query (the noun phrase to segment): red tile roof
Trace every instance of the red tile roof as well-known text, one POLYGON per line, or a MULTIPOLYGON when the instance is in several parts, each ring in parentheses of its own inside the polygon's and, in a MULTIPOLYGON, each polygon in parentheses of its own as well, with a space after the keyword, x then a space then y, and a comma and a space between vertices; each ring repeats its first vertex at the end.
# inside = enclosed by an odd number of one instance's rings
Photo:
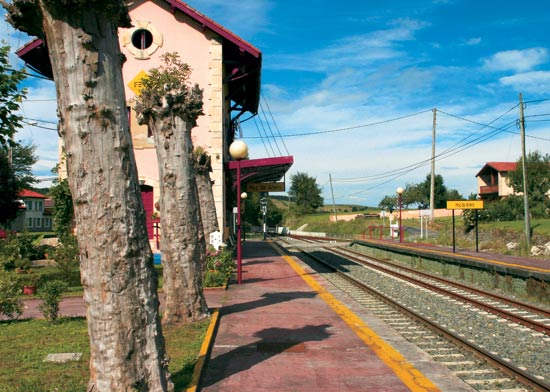
POLYGON ((20 197, 35 198, 45 199, 48 197, 44 195, 34 191, 26 189, 25 189, 18 193, 19 198, 20 197))
POLYGON ((516 166, 517 166, 516 162, 487 162, 484 166, 476 175, 476 177, 477 177, 488 168, 492 168, 498 172, 508 172, 516 170, 516 166))

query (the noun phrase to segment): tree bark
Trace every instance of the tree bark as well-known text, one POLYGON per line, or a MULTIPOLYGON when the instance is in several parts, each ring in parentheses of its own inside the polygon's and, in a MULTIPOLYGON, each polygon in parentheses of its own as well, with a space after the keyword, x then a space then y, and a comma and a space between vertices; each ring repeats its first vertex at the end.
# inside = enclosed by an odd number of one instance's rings
POLYGON ((206 152, 202 152, 195 150, 195 158, 196 180, 199 198, 201 217, 203 230, 206 242, 208 243, 210 234, 219 230, 214 197, 212 187, 212 180, 210 179, 211 165, 211 158, 206 152))
POLYGON ((161 185, 160 214, 162 233, 160 246, 163 257, 163 287, 165 294, 165 307, 162 320, 164 324, 186 322, 202 319, 209 314, 202 289, 202 271, 206 258, 206 248, 200 213, 195 170, 193 163, 191 132, 192 124, 169 111, 165 111, 163 115, 158 116, 155 122, 149 124, 152 128, 155 140, 161 185))
MULTIPOLYGON (((87 312, 91 356, 89 391, 166 391, 174 389, 167 369, 167 362, 158 311, 157 282, 148 241, 131 138, 129 131, 121 68, 122 60, 117 37, 117 28, 120 21, 128 18, 126 7, 120 15, 109 14, 114 10, 119 11, 126 5, 121 1, 71 2, 15 0, 14 7, 19 2, 27 11, 30 4, 38 4, 53 70, 58 99, 59 131, 65 145, 69 183, 74 202, 77 235, 80 247, 81 275, 87 312)), ((35 8, 29 18, 37 16, 35 8)))

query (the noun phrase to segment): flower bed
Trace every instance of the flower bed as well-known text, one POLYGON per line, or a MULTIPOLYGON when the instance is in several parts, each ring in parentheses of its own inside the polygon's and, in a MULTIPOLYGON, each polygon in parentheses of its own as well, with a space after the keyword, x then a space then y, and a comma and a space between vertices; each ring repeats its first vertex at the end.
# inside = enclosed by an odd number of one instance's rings
POLYGON ((225 248, 216 251, 214 248, 210 247, 207 250, 207 254, 206 265, 203 278, 203 287, 221 287, 225 286, 236 267, 232 250, 225 248))

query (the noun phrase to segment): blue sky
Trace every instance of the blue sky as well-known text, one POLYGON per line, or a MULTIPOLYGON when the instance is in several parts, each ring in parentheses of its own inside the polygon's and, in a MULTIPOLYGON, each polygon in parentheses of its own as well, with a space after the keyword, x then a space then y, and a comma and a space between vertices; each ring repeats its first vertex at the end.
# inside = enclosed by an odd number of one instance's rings
MULTIPOLYGON (((527 0, 520 3, 509 1, 427 0, 362 1, 226 0, 189 0, 190 5, 260 49, 263 55, 261 112, 259 116, 242 124, 242 134, 253 158, 292 154, 295 162, 289 174, 304 172, 316 178, 328 205, 332 202, 329 180, 331 174, 336 202, 376 206, 385 195, 394 195, 396 187, 422 182, 430 171, 433 108, 437 108, 436 141, 436 173, 443 175, 446 187, 456 189, 466 197, 476 191, 476 174, 487 161, 516 161, 521 154, 519 130, 516 124, 518 116, 518 93, 524 94, 528 151, 550 152, 550 44, 548 33, 550 6, 549 1, 527 0)), ((40 161, 35 169, 37 175, 47 176, 57 157, 56 132, 43 128, 55 128, 55 95, 52 83, 30 78, 28 101, 24 103, 24 116, 39 121, 23 130, 19 136, 38 145, 40 161)), ((14 47, 21 46, 27 38, 2 23, 0 33, 14 47)))

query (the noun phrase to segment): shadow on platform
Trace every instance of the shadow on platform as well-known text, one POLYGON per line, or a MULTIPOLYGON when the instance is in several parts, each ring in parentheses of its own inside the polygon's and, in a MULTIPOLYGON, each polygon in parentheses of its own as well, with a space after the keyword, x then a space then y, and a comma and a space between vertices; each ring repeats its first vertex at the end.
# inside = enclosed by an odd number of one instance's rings
POLYGON ((259 331, 252 336, 259 338, 257 342, 248 344, 231 350, 216 357, 209 361, 208 368, 212 370, 202 382, 202 387, 207 387, 233 375, 251 368, 257 364, 267 360, 276 355, 283 353, 296 353, 305 352, 306 348, 304 343, 308 342, 328 339, 332 334, 326 330, 332 326, 329 324, 322 324, 320 325, 308 325, 301 328, 294 329, 280 328, 268 328, 259 331))

